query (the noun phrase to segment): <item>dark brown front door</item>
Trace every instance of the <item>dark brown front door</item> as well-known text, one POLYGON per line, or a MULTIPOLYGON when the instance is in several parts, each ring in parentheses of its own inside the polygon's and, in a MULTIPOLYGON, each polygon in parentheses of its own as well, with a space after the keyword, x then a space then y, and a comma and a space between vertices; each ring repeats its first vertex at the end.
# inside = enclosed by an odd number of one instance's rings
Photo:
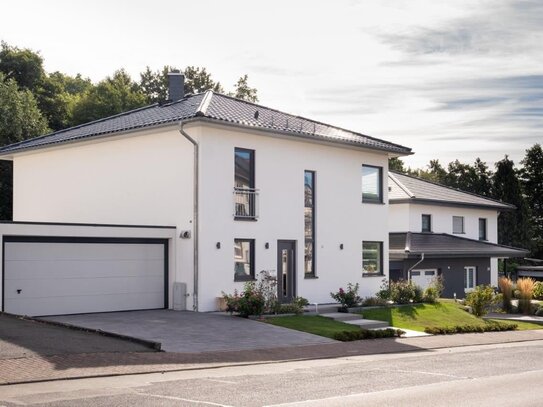
POLYGON ((279 240, 277 245, 278 249, 277 260, 277 275, 278 299, 280 303, 290 303, 296 295, 296 246, 296 241, 279 240))

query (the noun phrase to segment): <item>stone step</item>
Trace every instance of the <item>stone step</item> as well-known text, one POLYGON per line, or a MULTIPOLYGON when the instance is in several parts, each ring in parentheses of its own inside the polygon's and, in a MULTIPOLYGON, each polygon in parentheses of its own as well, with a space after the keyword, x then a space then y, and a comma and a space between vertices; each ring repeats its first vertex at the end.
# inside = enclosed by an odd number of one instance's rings
POLYGON ((361 318, 360 315, 347 313, 335 312, 332 312, 328 313, 320 313, 319 315, 324 317, 333 319, 337 321, 344 321, 342 322, 353 320, 357 320, 361 318))
POLYGON ((383 321, 374 320, 362 319, 354 319, 356 320, 351 320, 341 321, 348 324, 355 325, 359 326, 364 329, 379 329, 386 328, 390 325, 387 322, 383 321))

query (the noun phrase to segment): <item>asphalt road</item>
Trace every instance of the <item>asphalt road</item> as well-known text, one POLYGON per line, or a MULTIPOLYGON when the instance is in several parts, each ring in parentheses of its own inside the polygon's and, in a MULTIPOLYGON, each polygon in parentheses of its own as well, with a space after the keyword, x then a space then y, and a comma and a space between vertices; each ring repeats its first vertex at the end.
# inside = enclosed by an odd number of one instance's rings
POLYGON ((275 405, 316 406, 362 406, 366 405, 385 406, 542 406, 541 386, 543 382, 543 341, 444 349, 432 351, 280 363, 177 372, 16 385, 0 387, 0 406, 38 405, 43 406, 269 406, 275 405))

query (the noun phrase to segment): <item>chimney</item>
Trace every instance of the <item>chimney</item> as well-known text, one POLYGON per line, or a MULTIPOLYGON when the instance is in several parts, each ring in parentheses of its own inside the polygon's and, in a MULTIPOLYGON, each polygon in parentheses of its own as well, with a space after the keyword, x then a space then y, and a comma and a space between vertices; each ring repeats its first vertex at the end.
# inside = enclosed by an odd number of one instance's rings
POLYGON ((182 99, 184 96, 184 75, 177 70, 168 73, 168 99, 171 101, 176 101, 182 99))

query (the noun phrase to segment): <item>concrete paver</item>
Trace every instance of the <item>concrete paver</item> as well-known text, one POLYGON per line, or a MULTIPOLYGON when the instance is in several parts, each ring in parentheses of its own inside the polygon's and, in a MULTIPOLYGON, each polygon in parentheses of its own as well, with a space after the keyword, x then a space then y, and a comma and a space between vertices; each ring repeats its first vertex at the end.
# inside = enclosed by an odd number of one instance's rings
POLYGON ((161 343, 163 351, 185 353, 220 351, 231 351, 330 343, 335 341, 323 337, 259 322, 223 314, 198 313, 183 311, 161 310, 138 311, 47 317, 43 319, 144 339, 161 343))

